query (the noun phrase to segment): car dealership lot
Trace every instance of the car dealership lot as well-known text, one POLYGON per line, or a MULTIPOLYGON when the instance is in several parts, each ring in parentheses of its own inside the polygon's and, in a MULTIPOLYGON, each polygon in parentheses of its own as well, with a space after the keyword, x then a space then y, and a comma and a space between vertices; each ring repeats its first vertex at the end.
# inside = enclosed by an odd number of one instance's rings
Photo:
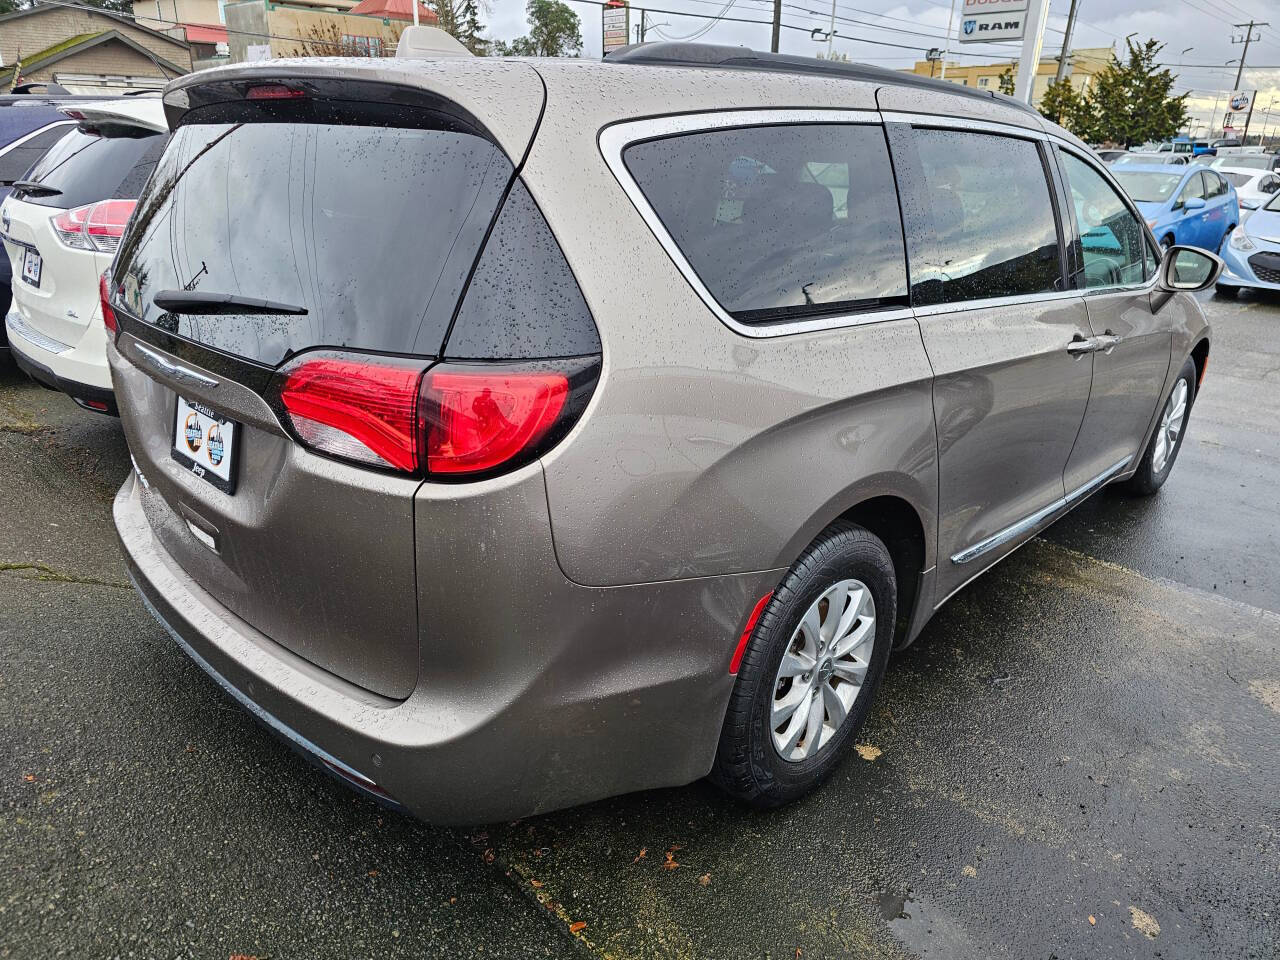
POLYGON ((202 674, 152 620, 127 584, 110 517, 110 499, 129 467, 120 427, 26 381, 7 366, 0 376, 0 743, 0 956, 575 956, 653 957, 1000 956, 1271 956, 1280 937, 1280 755, 1280 574, 1273 560, 1280 545, 1280 301, 1244 295, 1238 303, 1203 298, 1215 334, 1208 372, 1175 473, 1158 497, 1142 501, 1102 493, 949 603, 912 648, 894 658, 859 751, 815 797, 767 815, 744 811, 704 784, 620 798, 540 818, 461 831, 435 829, 378 809, 299 760, 202 674))

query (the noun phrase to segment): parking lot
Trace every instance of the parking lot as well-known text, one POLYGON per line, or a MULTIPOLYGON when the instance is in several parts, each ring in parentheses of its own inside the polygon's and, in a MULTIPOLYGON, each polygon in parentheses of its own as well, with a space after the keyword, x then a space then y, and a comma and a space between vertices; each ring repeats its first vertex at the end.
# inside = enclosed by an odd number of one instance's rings
POLYGON ((770 814, 747 812, 705 784, 614 799, 567 812, 468 830, 441 830, 380 809, 303 763, 203 675, 144 610, 123 572, 109 504, 130 463, 118 422, 88 413, 4 367, 0 377, 0 815, 0 957, 545 957, 1275 957, 1280 931, 1280 621, 1280 303, 1245 295, 1239 302, 1203 297, 1215 333, 1208 376, 1172 479, 1156 498, 1134 501, 1103 492, 949 603, 913 647, 895 658, 856 754, 815 797, 770 814))

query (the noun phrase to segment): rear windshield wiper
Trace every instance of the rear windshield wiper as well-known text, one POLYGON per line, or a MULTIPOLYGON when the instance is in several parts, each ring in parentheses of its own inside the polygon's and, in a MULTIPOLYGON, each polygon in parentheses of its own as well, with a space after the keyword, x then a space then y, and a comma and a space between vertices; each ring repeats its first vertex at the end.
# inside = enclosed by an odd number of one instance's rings
POLYGON ((306 315, 309 311, 302 306, 233 294, 203 291, 165 290, 156 293, 152 299, 155 306, 167 312, 200 315, 231 314, 273 314, 306 315))
POLYGON ((25 180, 16 180, 11 184, 14 189, 32 193, 40 193, 51 196, 63 194, 61 190, 35 181, 25 180))

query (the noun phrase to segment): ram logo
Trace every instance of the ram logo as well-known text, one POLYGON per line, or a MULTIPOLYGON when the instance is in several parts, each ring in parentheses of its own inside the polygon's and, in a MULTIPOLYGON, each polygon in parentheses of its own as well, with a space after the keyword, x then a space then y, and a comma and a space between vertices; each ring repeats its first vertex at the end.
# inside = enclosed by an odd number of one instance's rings
POLYGON ((965 20, 963 23, 963 31, 966 35, 970 35, 975 31, 976 25, 976 20, 965 20))

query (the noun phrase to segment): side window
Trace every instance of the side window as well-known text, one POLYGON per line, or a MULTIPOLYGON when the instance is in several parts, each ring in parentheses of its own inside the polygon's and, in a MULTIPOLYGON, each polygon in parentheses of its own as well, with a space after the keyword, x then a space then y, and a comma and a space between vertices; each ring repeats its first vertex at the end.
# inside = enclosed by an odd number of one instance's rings
POLYGON ((1195 198, 1205 198, 1204 175, 1198 171, 1188 179, 1179 195, 1178 201, 1184 204, 1187 200, 1195 198))
POLYGON ((1092 288, 1142 283, 1153 268, 1141 224, 1109 183, 1087 163, 1065 151, 1059 152, 1079 227, 1078 258, 1082 265, 1078 286, 1092 288))
POLYGON ((920 203, 932 225, 932 241, 912 246, 913 303, 947 303, 1054 291, 1061 275, 1060 244, 1048 182, 1037 145, 1032 140, 949 130, 915 129, 910 136, 920 163, 921 181, 914 191, 925 194, 906 201, 920 203))
POLYGON ((21 178, 32 166, 51 146, 68 133, 73 124, 71 121, 54 125, 40 132, 18 145, 9 147, 0 157, 0 181, 7 184, 21 178))
POLYGON ((1274 194, 1280 186, 1280 179, 1274 176, 1268 176, 1261 181, 1260 188, 1263 193, 1274 194))
POLYGON ((878 125, 812 124, 750 127, 690 133, 633 144, 623 152, 624 163, 680 251, 707 290, 726 312, 742 322, 774 322, 812 315, 906 303, 907 291, 904 244, 896 191, 883 130, 878 125))
POLYGON ((1201 173, 1206 182, 1206 197, 1211 198, 1215 198, 1224 195, 1227 190, 1227 186, 1224 180, 1216 173, 1201 173))

